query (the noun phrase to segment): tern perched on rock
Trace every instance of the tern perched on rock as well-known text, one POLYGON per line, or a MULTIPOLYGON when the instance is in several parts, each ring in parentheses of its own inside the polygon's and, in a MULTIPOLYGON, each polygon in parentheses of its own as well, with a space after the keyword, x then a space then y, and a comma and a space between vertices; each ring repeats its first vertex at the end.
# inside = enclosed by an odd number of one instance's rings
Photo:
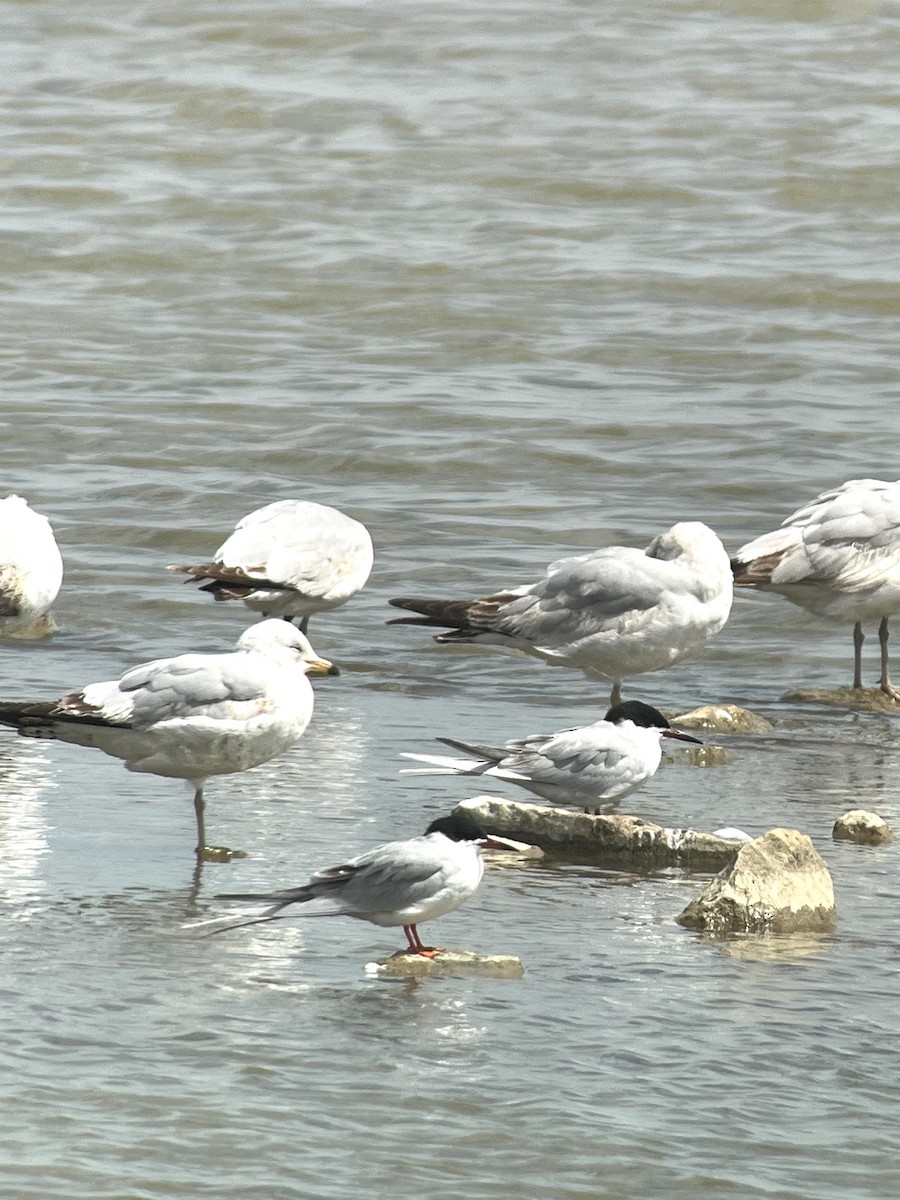
POLYGON ((306 632, 310 615, 342 606, 366 584, 373 565, 374 554, 371 536, 364 525, 332 507, 308 501, 284 500, 262 507, 242 519, 228 539, 217 549, 213 561, 195 565, 170 564, 169 570, 189 575, 217 600, 239 599, 256 612, 298 621, 301 631, 306 632))
POLYGON ((314 694, 306 674, 337 673, 332 664, 316 655, 305 635, 288 623, 272 619, 250 627, 241 635, 234 652, 218 654, 190 653, 137 665, 115 681, 97 682, 55 700, 43 702, 0 702, 0 724, 11 726, 24 736, 49 738, 97 749, 123 760, 128 770, 184 779, 193 785, 198 838, 197 855, 202 858, 206 849, 203 786, 209 776, 243 771, 268 761, 292 745, 304 732, 313 714, 314 694))
MULTIPOLYGON (((324 916, 345 915, 385 927, 403 926, 410 953, 433 958, 442 948, 424 946, 418 934, 417 924, 445 915, 461 906, 477 889, 484 870, 478 847, 492 844, 482 828, 465 814, 455 814, 431 822, 424 835, 405 840, 388 842, 336 866, 317 871, 306 884, 292 889, 259 893, 223 893, 217 899, 264 902, 270 906, 258 916, 232 924, 214 932, 295 916, 324 916), (309 910, 284 912, 289 906, 311 904, 309 910)), ((500 842, 497 848, 508 849, 500 842)))
POLYGON ((619 800, 635 791, 657 771, 661 761, 663 738, 698 744, 699 739, 672 728, 661 712, 643 702, 629 701, 611 708, 602 719, 592 724, 547 735, 535 734, 492 747, 440 736, 439 741, 472 756, 466 759, 406 753, 403 757, 432 764, 430 768, 400 772, 412 774, 454 774, 507 780, 553 803, 578 803, 619 800))
POLYGON ((880 689, 894 701, 900 701, 900 690, 890 682, 887 621, 900 610, 900 481, 854 479, 823 493, 788 517, 779 528, 742 546, 731 562, 737 586, 775 591, 816 616, 854 623, 854 688, 862 687, 863 622, 877 621, 881 654, 880 689))
POLYGON ((58 594, 63 579, 63 562, 48 519, 31 509, 26 500, 16 495, 10 495, 0 501, 0 636, 38 636, 55 628, 49 611, 58 594))
POLYGON ((553 562, 539 582, 502 590, 474 600, 447 601, 404 597, 392 599, 390 604, 422 615, 391 622, 448 627, 453 631, 436 636, 437 642, 484 644, 518 649, 551 665, 580 668, 588 677, 612 681, 611 706, 621 702, 621 682, 627 676, 659 670, 702 648, 726 623, 731 607, 733 590, 729 559, 717 535, 701 522, 682 522, 655 537, 644 550, 628 547, 610 547, 553 562))

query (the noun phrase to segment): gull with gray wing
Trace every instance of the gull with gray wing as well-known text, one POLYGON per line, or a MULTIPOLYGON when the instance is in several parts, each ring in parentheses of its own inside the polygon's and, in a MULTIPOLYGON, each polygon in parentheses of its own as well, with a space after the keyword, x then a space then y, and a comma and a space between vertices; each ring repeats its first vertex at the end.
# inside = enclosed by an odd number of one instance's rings
POLYGON ((96 749, 123 760, 128 770, 184 779, 193 785, 198 842, 197 855, 202 858, 206 849, 203 786, 209 776, 243 771, 270 760, 293 744, 305 731, 313 713, 314 695, 306 674, 338 673, 331 663, 317 656, 305 635, 288 623, 272 619, 250 627, 241 636, 233 652, 221 654, 191 653, 144 663, 126 672, 119 680, 96 682, 51 702, 0 702, 0 723, 16 729, 21 736, 48 738, 96 749))
POLYGON ((551 665, 579 668, 589 677, 612 681, 611 706, 621 702, 621 683, 625 677, 662 669, 703 647, 725 625, 731 608, 733 589, 728 557, 716 533, 700 522, 681 522, 655 537, 644 550, 628 547, 610 547, 552 562, 539 582, 496 592, 475 600, 452 601, 399 597, 389 603, 422 615, 397 619, 391 623, 449 627, 452 632, 436 635, 437 642, 494 645, 520 650, 551 665))
POLYGON ((767 533, 742 546, 731 561, 736 586, 774 591, 817 616, 853 623, 854 661, 853 689, 862 688, 863 621, 878 621, 881 664, 879 687, 891 700, 900 701, 900 690, 889 680, 888 619, 900 610, 900 483, 873 479, 853 479, 821 494, 786 518, 777 530, 767 533))

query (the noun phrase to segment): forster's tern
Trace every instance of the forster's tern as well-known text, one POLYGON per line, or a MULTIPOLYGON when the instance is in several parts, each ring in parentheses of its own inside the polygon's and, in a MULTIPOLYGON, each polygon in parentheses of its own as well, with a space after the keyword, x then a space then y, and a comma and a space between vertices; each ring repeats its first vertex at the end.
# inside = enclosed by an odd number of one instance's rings
POLYGON ((304 886, 280 891, 257 893, 224 893, 218 899, 264 902, 270 906, 257 917, 231 924, 214 932, 294 916, 322 916, 345 915, 386 927, 403 925, 410 953, 432 957, 442 949, 423 946, 416 925, 454 911, 478 888, 484 868, 477 847, 492 844, 480 826, 463 813, 433 821, 422 836, 385 843, 342 864, 316 872, 304 886), (283 912, 288 906, 315 903, 314 907, 300 912, 283 912))
POLYGON ((658 770, 661 759, 661 738, 674 739, 699 744, 699 739, 674 729, 656 708, 638 701, 628 701, 610 709, 604 718, 592 724, 547 735, 532 735, 494 747, 442 737, 437 740, 475 757, 464 759, 406 753, 403 757, 432 764, 432 768, 400 772, 412 774, 459 774, 469 777, 491 777, 511 782, 553 803, 577 803, 618 800, 635 791, 658 770))

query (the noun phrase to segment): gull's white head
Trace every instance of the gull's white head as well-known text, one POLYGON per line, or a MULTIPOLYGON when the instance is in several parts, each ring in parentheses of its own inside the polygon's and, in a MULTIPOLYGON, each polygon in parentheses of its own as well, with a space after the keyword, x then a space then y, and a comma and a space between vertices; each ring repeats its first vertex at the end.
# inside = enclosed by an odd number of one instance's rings
POLYGON ((277 618, 268 618, 247 628, 237 642, 237 649, 260 653, 281 661, 299 662, 309 675, 339 675, 338 668, 329 661, 317 655, 308 638, 293 623, 277 618))

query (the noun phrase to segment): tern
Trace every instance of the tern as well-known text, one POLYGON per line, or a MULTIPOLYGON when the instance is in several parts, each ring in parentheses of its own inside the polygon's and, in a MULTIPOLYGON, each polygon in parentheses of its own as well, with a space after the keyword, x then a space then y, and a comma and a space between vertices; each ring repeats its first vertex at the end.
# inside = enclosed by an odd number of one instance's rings
POLYGON ((123 760, 127 770, 184 779, 193 785, 199 859, 212 847, 206 847, 203 786, 209 776, 243 771, 268 761, 292 745, 305 731, 313 713, 314 694, 306 674, 335 674, 338 669, 316 655, 307 638, 292 625, 273 619, 253 625, 241 635, 234 652, 220 654, 190 653, 137 665, 115 681, 96 682, 53 701, 33 702, 0 701, 0 723, 15 728, 21 736, 49 738, 97 749, 123 760))
POLYGON ((661 761, 663 737, 701 745, 699 739, 672 728, 658 709, 639 701, 629 701, 611 708, 602 719, 592 724, 547 735, 537 734, 509 741, 498 747, 469 743, 441 736, 437 740, 474 757, 464 759, 406 753, 403 757, 432 764, 431 768, 408 770, 402 774, 459 774, 468 777, 490 777, 509 781, 552 803, 577 803, 618 800, 632 793, 656 773, 661 761))
MULTIPOLYGON (((410 954, 432 958, 444 948, 423 945, 416 926, 458 909, 478 888, 484 869, 479 849, 493 844, 481 827, 466 814, 458 813, 431 822, 424 835, 405 840, 388 842, 343 863, 316 872, 305 885, 287 890, 257 893, 222 893, 216 899, 266 902, 270 907, 258 916, 226 926, 215 933, 292 916, 350 916, 382 927, 403 926, 410 954), (307 904, 316 901, 316 908, 301 912, 283 912, 290 906, 307 904)), ((506 849, 501 841, 497 848, 506 849)))
POLYGON ((702 648, 726 623, 732 603, 733 588, 728 556, 715 532, 700 522, 681 522, 655 537, 645 550, 628 547, 608 547, 589 554, 561 559, 551 564, 538 583, 505 589, 474 600, 453 601, 400 597, 389 603, 422 615, 390 622, 449 627, 452 632, 436 635, 437 642, 497 645, 520 650, 551 665, 580 668, 588 677, 612 681, 610 705, 621 703, 621 683, 626 676, 659 670, 702 648))
POLYGON ((366 584, 373 565, 374 554, 371 536, 364 525, 332 507, 312 502, 286 499, 269 504, 244 517, 227 540, 217 550, 213 561, 196 565, 171 564, 167 569, 192 576, 187 582, 197 582, 218 601, 240 599, 252 610, 291 621, 298 619, 301 631, 306 633, 310 615, 342 606, 366 584))
POLYGON ((900 610, 900 482, 856 478, 824 492, 789 516, 778 529, 759 537, 740 548, 731 562, 736 586, 775 591, 814 615, 853 623, 854 663, 853 689, 862 688, 863 622, 877 621, 881 655, 880 690, 894 701, 900 701, 900 691, 889 679, 888 619, 900 610))

